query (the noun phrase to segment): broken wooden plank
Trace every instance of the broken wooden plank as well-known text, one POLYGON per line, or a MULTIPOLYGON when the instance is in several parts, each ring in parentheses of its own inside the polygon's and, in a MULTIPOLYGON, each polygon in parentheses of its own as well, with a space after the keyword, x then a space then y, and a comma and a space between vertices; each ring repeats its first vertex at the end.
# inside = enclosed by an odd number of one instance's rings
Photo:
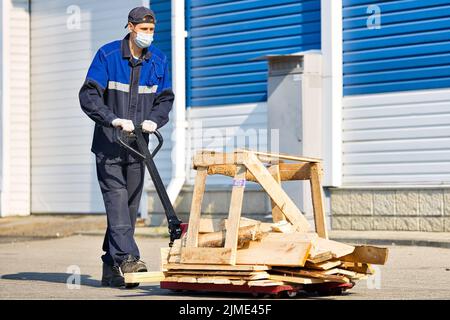
MULTIPOLYGON (((261 221, 256 220, 244 217, 241 217, 239 221, 239 226, 240 228, 244 227, 248 227, 257 225, 259 226, 262 224, 261 221)), ((219 231, 225 230, 229 229, 228 220, 229 219, 222 219, 219 225, 220 229, 219 231)))
POLYGON ((323 271, 322 272, 323 274, 330 275, 341 274, 349 277, 352 278, 356 277, 358 274, 359 273, 352 271, 338 268, 334 268, 329 270, 323 271))
POLYGON ((214 165, 224 165, 229 164, 234 165, 243 163, 247 156, 245 153, 236 151, 234 152, 225 153, 213 151, 205 150, 201 150, 196 153, 193 158, 193 168, 196 169, 199 167, 206 167, 214 165))
POLYGON ((354 251, 355 247, 346 244, 331 240, 325 239, 319 237, 311 241, 312 245, 311 254, 314 255, 319 252, 328 251, 332 252, 332 257, 336 259, 342 257, 351 253, 354 251))
POLYGON ((234 182, 232 190, 227 226, 225 242, 224 247, 231 250, 229 261, 229 264, 236 265, 237 248, 238 242, 239 228, 239 224, 241 216, 245 184, 245 175, 247 171, 246 166, 242 165, 238 165, 236 170, 236 174, 234 178, 234 182))
POLYGON ((332 252, 330 251, 322 251, 324 252, 319 252, 314 255, 309 254, 311 255, 307 258, 307 262, 309 262, 315 264, 327 261, 332 259, 333 257, 332 252))
POLYGON ((168 261, 169 264, 177 263, 181 263, 181 255, 170 255, 168 261))
POLYGON ((270 267, 265 265, 237 265, 233 266, 229 265, 199 264, 172 264, 168 263, 170 264, 163 266, 169 270, 206 270, 229 271, 265 271, 270 269, 270 267))
POLYGON ((191 206, 189 220, 189 226, 187 232, 186 247, 197 247, 198 240, 201 211, 202 203, 205 190, 206 179, 207 175, 207 168, 203 167, 198 167, 196 176, 191 206))
POLYGON ((319 174, 320 166, 319 162, 311 165, 311 174, 310 183, 311 193, 313 208, 315 227, 317 233, 321 238, 328 239, 328 234, 325 217, 323 198, 323 193, 319 174))
POLYGON ((284 266, 304 266, 311 247, 311 242, 282 242, 276 241, 272 242, 268 241, 250 241, 247 247, 238 250, 236 262, 238 264, 258 264, 284 266))
POLYGON ((183 247, 181 254, 181 263, 186 264, 222 264, 226 265, 233 264, 231 260, 232 250, 231 248, 199 248, 183 247))
POLYGON ((231 284, 231 279, 223 277, 197 277, 197 283, 202 283, 219 284, 231 284))
POLYGON ((285 276, 289 276, 294 277, 298 276, 308 278, 314 278, 326 280, 334 282, 345 283, 349 283, 349 280, 347 278, 340 276, 325 274, 321 272, 317 271, 312 271, 301 269, 287 269, 275 267, 270 271, 272 272, 281 273, 285 276))
POLYGON ((294 225, 294 229, 303 232, 308 232, 310 227, 308 221, 282 188, 275 180, 268 171, 256 157, 254 154, 248 154, 249 158, 244 163, 248 170, 257 178, 258 182, 263 188, 274 202, 280 209, 288 220, 294 225))
POLYGON ((268 280, 264 280, 248 281, 247 284, 249 286, 259 286, 263 287, 272 286, 277 286, 285 284, 281 281, 276 281, 269 279, 268 280))
POLYGON ((178 277, 178 282, 191 283, 197 283, 197 278, 195 277, 191 277, 185 276, 187 277, 178 277))
POLYGON ((277 232, 270 232, 266 234, 265 234, 261 241, 264 242, 266 241, 271 242, 279 241, 284 242, 310 242, 317 238, 318 238, 317 234, 313 232, 305 233, 296 232, 284 234, 277 232))
MULTIPOLYGON (((286 222, 287 223, 285 215, 283 213, 273 200, 271 200, 272 214, 272 219, 274 223, 282 222, 286 222)), ((279 165, 274 165, 269 168, 269 170, 277 183, 281 185, 281 178, 280 174, 279 165), (272 173, 270 169, 274 170, 272 171, 272 173)))
POLYGON ((177 239, 175 240, 174 240, 173 244, 169 251, 169 255, 179 255, 181 254, 182 240, 183 239, 177 239))
POLYGON ((312 263, 308 261, 305 264, 305 268, 319 270, 328 270, 337 267, 341 265, 341 261, 337 260, 329 260, 327 261, 326 261, 318 263, 312 263))
POLYGON ((342 262, 340 266, 339 265, 340 268, 356 272, 358 273, 369 274, 369 275, 374 274, 374 270, 372 268, 370 264, 364 263, 346 262, 342 262))
POLYGON ((361 245, 363 246, 356 246, 353 252, 350 254, 343 256, 340 260, 348 262, 352 262, 367 263, 372 264, 383 265, 386 263, 388 256, 388 248, 383 248, 371 246, 361 245))
POLYGON ((308 284, 323 283, 327 281, 325 280, 313 278, 309 278, 294 276, 296 277, 271 274, 270 273, 269 278, 271 280, 286 282, 301 284, 308 284))
POLYGON ((232 271, 224 272, 219 272, 209 271, 211 272, 200 270, 192 270, 188 271, 182 270, 171 270, 164 273, 168 276, 181 276, 204 277, 219 277, 231 279, 257 280, 263 279, 267 279, 269 275, 266 271, 254 272, 236 272, 232 271))
MULTIPOLYGON (((281 220, 279 219, 278 218, 279 222, 272 224, 271 229, 273 232, 284 233, 294 233, 295 231, 292 224, 285 220, 281 220)), ((272 213, 273 215, 273 210, 272 213)))
POLYGON ((166 277, 165 276, 163 272, 157 271, 155 272, 145 272, 129 273, 125 273, 124 276, 125 283, 154 283, 162 281, 164 281, 166 277))
MULTIPOLYGON (((279 176, 279 181, 309 180, 311 175, 309 163, 278 163, 267 168, 273 177, 274 176, 277 181, 277 176, 279 176)), ((234 177, 236 170, 236 164, 223 164, 221 165, 212 165, 208 166, 208 175, 222 175, 232 177, 234 177)), ((257 182, 257 180, 251 172, 246 172, 246 180, 248 181, 257 182)))
POLYGON ((247 281, 243 280, 230 280, 232 285, 244 285, 248 282, 247 281))
POLYGON ((241 152, 239 151, 248 152, 254 154, 257 156, 264 156, 268 158, 290 160, 304 162, 313 162, 311 163, 321 162, 322 160, 318 158, 316 158, 301 156, 288 155, 283 153, 271 153, 256 151, 245 149, 240 148, 235 151, 236 152, 241 152))
MULTIPOLYGON (((166 274, 171 275, 182 275, 180 274, 207 276, 224 276, 233 275, 242 277, 251 275, 255 272, 251 271, 231 271, 209 270, 172 270, 167 270, 166 274)), ((261 271, 262 273, 266 273, 266 271, 261 271)), ((259 270, 258 272, 255 273, 259 273, 259 270)))

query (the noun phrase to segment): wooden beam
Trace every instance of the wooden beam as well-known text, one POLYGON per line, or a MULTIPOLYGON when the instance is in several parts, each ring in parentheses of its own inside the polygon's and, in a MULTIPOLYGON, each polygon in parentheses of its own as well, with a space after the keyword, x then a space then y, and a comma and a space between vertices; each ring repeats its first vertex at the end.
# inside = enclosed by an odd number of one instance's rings
POLYGON ((318 238, 312 240, 312 244, 313 246, 311 250, 311 255, 315 255, 321 252, 328 251, 332 252, 332 258, 342 260, 340 258, 351 253, 355 250, 355 247, 346 244, 331 240, 329 240, 318 237, 318 238))
POLYGON ((283 233, 275 232, 268 232, 261 240, 261 242, 273 242, 277 241, 286 242, 309 242, 313 241, 318 238, 317 234, 315 233, 301 233, 297 232, 284 234, 283 233))
POLYGON ((264 156, 268 158, 275 159, 293 160, 294 161, 306 162, 317 163, 322 161, 321 159, 317 158, 298 156, 289 155, 281 153, 269 153, 250 150, 244 149, 240 148, 242 149, 237 149, 236 151, 250 152, 258 156, 264 156))
POLYGON ((187 231, 186 247, 197 247, 200 222, 202 202, 205 189, 206 180, 207 174, 207 167, 198 167, 196 176, 192 200, 189 221, 189 227, 187 231))
POLYGON ((309 269, 322 270, 328 270, 337 267, 341 265, 341 261, 337 260, 333 260, 335 261, 327 261, 315 264, 308 261, 306 262, 305 267, 309 269))
POLYGON ((386 263, 388 256, 388 252, 389 252, 387 248, 383 248, 371 246, 367 246, 363 245, 364 246, 356 246, 352 253, 342 257, 340 260, 348 262, 352 262, 367 263, 372 264, 383 265, 386 263))
POLYGON ((250 241, 248 247, 237 250, 237 255, 236 264, 247 264, 268 265, 283 266, 302 267, 305 263, 311 247, 311 242, 286 242, 276 241, 272 242, 268 241, 250 241))
MULTIPOLYGON (((279 170, 280 181, 304 180, 310 180, 310 163, 280 163, 275 165, 268 167, 268 171, 274 176, 279 170), (277 171, 277 165, 279 169, 277 171)), ((208 175, 215 175, 217 174, 232 177, 234 177, 236 170, 236 164, 221 164, 219 165, 212 165, 208 166, 208 175)), ((246 178, 247 181, 257 182, 256 178, 254 177, 252 173, 248 172, 247 171, 246 178)))
MULTIPOLYGON (((279 222, 286 221, 285 215, 283 213, 273 200, 271 200, 272 212, 272 216, 273 222, 277 223, 279 222)), ((276 171, 271 173, 277 183, 281 185, 281 178, 280 174, 279 165, 274 165, 269 168, 269 169, 273 168, 272 170, 276 171)))
POLYGON ((307 260, 307 262, 313 263, 315 264, 319 263, 324 262, 333 258, 332 252, 330 251, 323 251, 325 252, 320 252, 313 255, 310 254, 310 255, 307 260))
POLYGON ((268 279, 266 280, 260 280, 252 281, 248 281, 247 284, 249 287, 254 286, 264 287, 271 286, 279 286, 285 284, 281 281, 276 281, 268 279))
POLYGON ((190 247, 186 247, 182 249, 181 256, 181 263, 186 264, 222 264, 226 265, 231 264, 231 260, 232 248, 204 248, 190 247))
POLYGON ((352 271, 359 273, 368 274, 374 274, 374 270, 372 269, 371 265, 366 263, 346 262, 342 262, 342 263, 340 266, 341 269, 344 269, 352 271))
POLYGON ((270 269, 270 266, 260 265, 237 265, 233 266, 229 265, 197 264, 170 264, 163 266, 168 270, 208 270, 231 271, 265 271, 270 269))
POLYGON ((331 275, 325 274, 317 271, 299 270, 292 270, 280 268, 277 267, 272 269, 272 272, 282 273, 283 275, 288 276, 296 276, 321 279, 335 282, 344 283, 349 283, 349 280, 346 278, 341 276, 331 275))
POLYGON ((171 270, 166 272, 169 275, 173 275, 180 274, 184 275, 188 274, 189 275, 212 276, 230 276, 251 277, 263 277, 263 276, 267 277, 268 273, 265 271, 228 271, 206 270, 171 270))
POLYGON ((310 278, 301 277, 297 276, 293 277, 294 276, 289 276, 270 274, 269 276, 270 281, 271 280, 280 281, 293 283, 304 284, 309 284, 322 283, 326 282, 326 281, 322 279, 310 278))
POLYGON ((312 201, 314 214, 315 226, 316 231, 319 236, 325 239, 328 239, 328 232, 327 230, 325 216, 323 200, 323 191, 321 185, 319 171, 319 165, 320 164, 316 163, 311 165, 311 177, 310 182, 312 201))
POLYGON ((235 152, 226 153, 211 151, 203 150, 196 153, 193 158, 193 166, 195 170, 199 167, 207 167, 213 165, 224 165, 229 164, 233 165, 238 164, 242 164, 245 158, 246 158, 246 154, 242 152, 235 151, 235 152))
POLYGON ((248 154, 248 160, 245 161, 245 165, 250 172, 256 177, 258 181, 270 197, 281 210, 286 217, 294 226, 294 230, 297 230, 301 232, 308 232, 310 227, 307 220, 289 197, 268 171, 256 157, 254 154, 248 154))
POLYGON ((129 273, 125 273, 124 275, 124 279, 125 283, 155 283, 157 282, 164 281, 166 277, 165 276, 163 272, 158 271, 156 272, 145 272, 129 273))
POLYGON ((230 249, 231 253, 230 264, 236 264, 236 255, 238 242, 239 224, 241 216, 242 205, 243 201, 244 191, 246 181, 245 179, 247 168, 243 165, 238 165, 236 170, 236 174, 234 178, 234 184, 232 189, 230 205, 228 217, 226 236, 225 243, 224 247, 230 249))

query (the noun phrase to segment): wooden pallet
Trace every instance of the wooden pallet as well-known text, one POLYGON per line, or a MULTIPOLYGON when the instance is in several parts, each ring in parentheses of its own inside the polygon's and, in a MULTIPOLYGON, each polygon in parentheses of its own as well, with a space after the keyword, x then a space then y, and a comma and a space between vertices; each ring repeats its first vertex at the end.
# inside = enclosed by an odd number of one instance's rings
POLYGON ((351 288, 356 281, 374 273, 369 264, 384 264, 387 259, 388 249, 368 246, 352 246, 334 241, 328 239, 323 208, 323 197, 321 185, 322 169, 320 159, 256 152, 245 150, 238 150, 231 153, 222 153, 210 151, 200 151, 194 156, 193 165, 197 171, 188 227, 181 239, 177 239, 172 247, 161 249, 161 272, 152 272, 125 274, 125 283, 160 282, 161 288, 176 290, 217 291, 264 293, 296 292, 301 289, 306 291, 335 292, 351 288), (207 176, 217 174, 233 177, 230 206, 227 219, 218 221, 202 217, 201 211, 207 176), (259 183, 272 201, 272 224, 241 217, 242 206, 245 186, 247 181, 259 183), (309 224, 301 212, 281 187, 281 181, 310 180, 316 232, 311 232, 309 224))
POLYGON ((292 225, 294 230, 306 233, 310 228, 308 221, 282 188, 281 181, 298 180, 310 180, 316 230, 319 237, 328 238, 324 214, 322 189, 320 184, 322 173, 321 163, 319 159, 267 153, 255 152, 247 150, 237 150, 231 153, 223 153, 211 151, 200 151, 194 156, 193 167, 197 170, 191 207, 186 243, 181 253, 180 262, 184 264, 203 264, 236 265, 238 255, 237 251, 238 237, 244 191, 246 181, 258 182, 269 196, 272 202, 272 213, 274 222, 287 221, 292 225), (199 247, 199 234, 201 222, 201 210, 207 175, 219 174, 234 177, 224 245, 219 248, 207 248, 199 247), (296 162, 294 163, 283 163, 284 159, 296 162))

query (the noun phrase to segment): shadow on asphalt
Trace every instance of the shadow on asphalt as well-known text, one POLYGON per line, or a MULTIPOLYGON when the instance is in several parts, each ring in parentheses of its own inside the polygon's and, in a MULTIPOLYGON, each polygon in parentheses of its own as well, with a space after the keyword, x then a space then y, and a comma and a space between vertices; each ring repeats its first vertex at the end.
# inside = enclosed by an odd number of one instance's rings
MULTIPOLYGON (((28 272, 20 272, 22 273, 4 275, 0 278, 10 280, 35 281, 39 281, 57 283, 67 283, 71 284, 74 282, 68 279, 74 275, 67 273, 50 273, 28 272)), ((92 279, 90 275, 80 275, 80 285, 84 286, 97 287, 102 287, 99 280, 92 279)))

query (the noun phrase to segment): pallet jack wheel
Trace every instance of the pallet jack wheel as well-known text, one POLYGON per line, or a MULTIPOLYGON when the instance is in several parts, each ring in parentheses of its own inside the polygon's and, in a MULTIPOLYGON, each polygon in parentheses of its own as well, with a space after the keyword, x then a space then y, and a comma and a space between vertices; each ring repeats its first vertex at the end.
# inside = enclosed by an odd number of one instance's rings
POLYGON ((288 298, 293 298, 297 296, 298 295, 298 291, 286 291, 285 294, 288 298))

